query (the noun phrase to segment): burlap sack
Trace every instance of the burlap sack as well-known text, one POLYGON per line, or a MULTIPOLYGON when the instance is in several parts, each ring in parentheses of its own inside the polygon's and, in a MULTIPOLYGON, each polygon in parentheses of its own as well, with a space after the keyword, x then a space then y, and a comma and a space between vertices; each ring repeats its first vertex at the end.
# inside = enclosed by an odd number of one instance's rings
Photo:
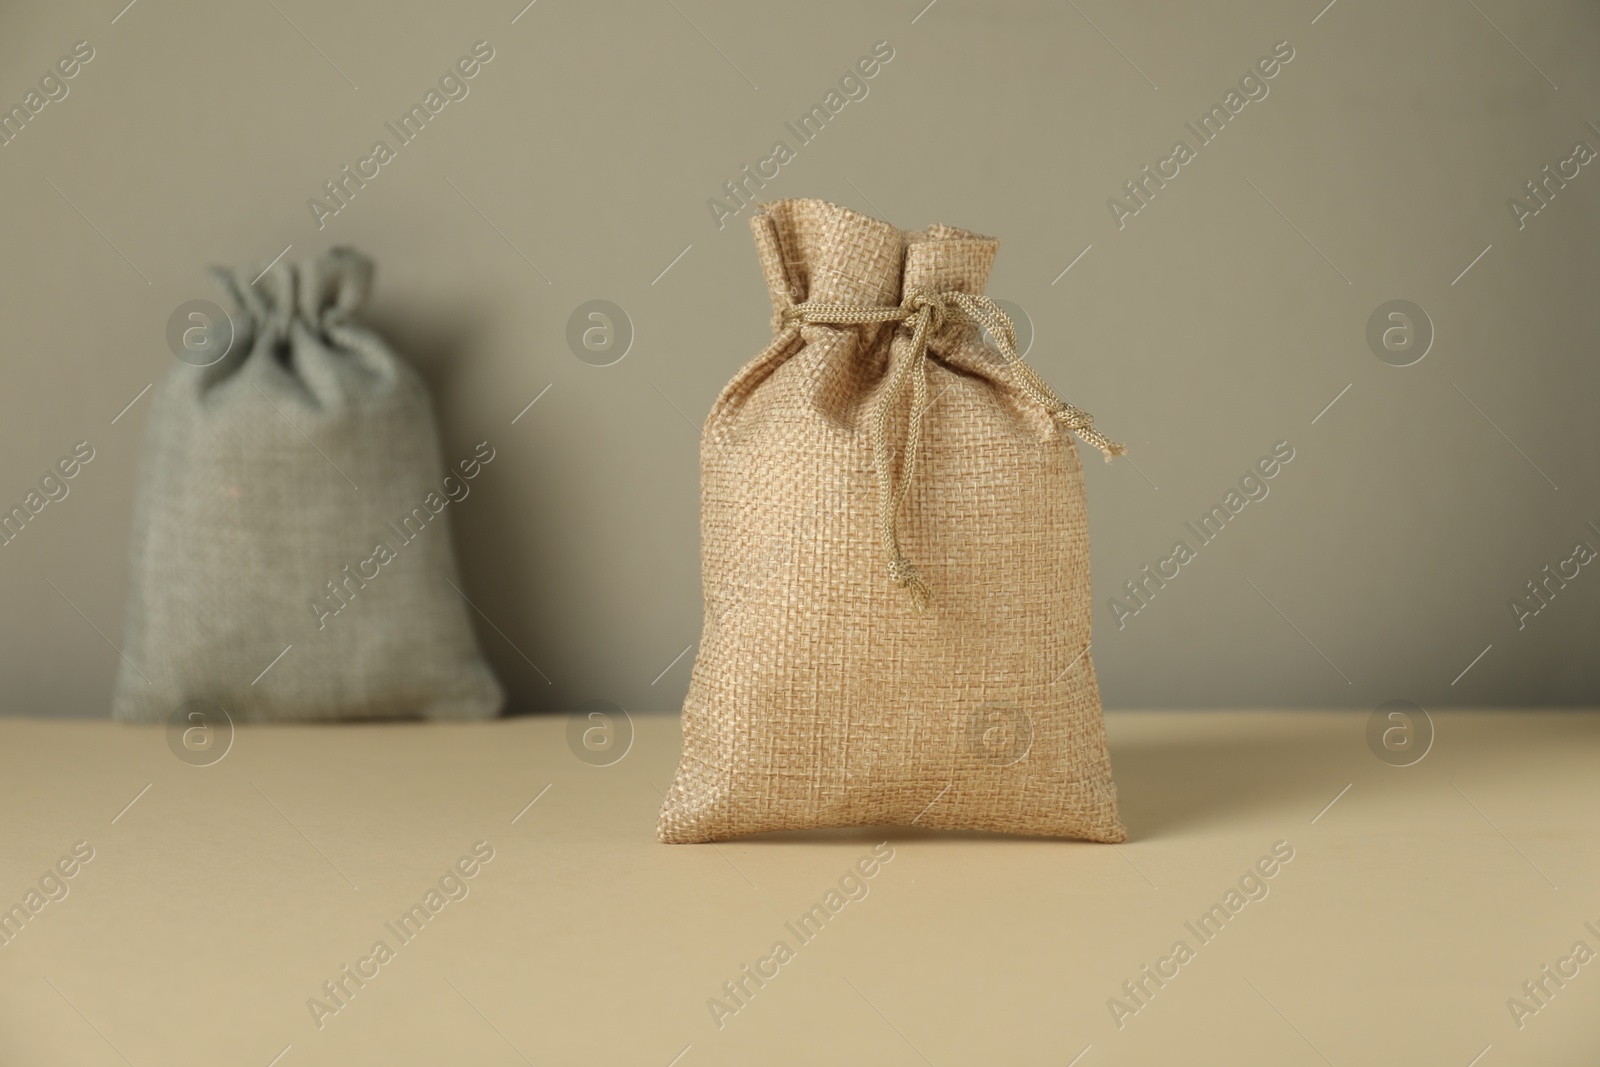
POLYGON ((939 225, 917 235, 818 200, 773 203, 750 221, 773 303, 775 339, 727 385, 707 417, 702 437, 703 634, 683 712, 683 757, 658 821, 658 835, 668 843, 700 842, 773 830, 883 823, 1123 841, 1089 644, 1091 607, 1084 485, 1072 430, 1110 455, 1122 451, 1094 430, 1087 414, 1061 402, 1015 354, 1012 324, 982 293, 999 242, 939 225), (1001 347, 986 346, 976 324, 982 322, 1001 347))
POLYGON ((307 264, 278 263, 256 280, 257 271, 213 271, 235 303, 233 345, 221 361, 205 367, 177 364, 155 393, 142 457, 131 552, 131 588, 113 714, 123 720, 162 720, 191 701, 214 701, 235 720, 461 719, 494 715, 502 705, 503 691, 480 654, 459 585, 451 544, 449 513, 494 452, 488 443, 444 471, 429 394, 421 380, 376 334, 351 319, 371 288, 372 263, 351 250, 337 249, 307 264))

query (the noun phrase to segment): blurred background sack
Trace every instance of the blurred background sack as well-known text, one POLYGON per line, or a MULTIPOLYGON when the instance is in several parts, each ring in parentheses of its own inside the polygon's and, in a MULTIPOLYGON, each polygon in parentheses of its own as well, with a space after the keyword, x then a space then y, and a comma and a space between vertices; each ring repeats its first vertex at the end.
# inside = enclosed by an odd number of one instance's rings
POLYGON ((479 651, 454 561, 448 511, 495 452, 486 442, 450 471, 442 466, 432 402, 421 379, 379 336, 351 319, 370 291, 374 265, 353 250, 336 248, 313 260, 256 270, 213 270, 235 305, 193 359, 172 369, 157 389, 141 460, 131 552, 131 586, 113 712, 119 720, 162 720, 192 701, 212 702, 236 720, 468 719, 495 715, 504 693, 479 651))

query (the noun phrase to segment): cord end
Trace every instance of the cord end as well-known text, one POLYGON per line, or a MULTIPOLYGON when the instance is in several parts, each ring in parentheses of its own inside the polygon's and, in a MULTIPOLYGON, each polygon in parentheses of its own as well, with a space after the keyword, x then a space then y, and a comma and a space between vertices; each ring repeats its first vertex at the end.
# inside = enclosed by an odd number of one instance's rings
POLYGON ((891 561, 889 568, 891 581, 905 589, 909 595, 915 609, 920 613, 926 612, 931 604, 931 592, 912 564, 902 556, 891 561))

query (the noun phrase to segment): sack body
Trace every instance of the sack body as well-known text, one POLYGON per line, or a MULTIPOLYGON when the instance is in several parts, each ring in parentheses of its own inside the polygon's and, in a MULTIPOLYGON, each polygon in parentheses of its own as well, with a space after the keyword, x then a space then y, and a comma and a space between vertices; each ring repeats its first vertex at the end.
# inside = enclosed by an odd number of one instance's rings
POLYGON ((1123 841, 1089 642, 1091 605, 1085 496, 1079 454, 1067 426, 1114 452, 1080 410, 1061 404, 1031 370, 983 342, 975 317, 1014 339, 996 307, 979 299, 999 245, 993 239, 939 225, 913 234, 820 200, 772 203, 750 221, 773 304, 775 340, 727 384, 703 425, 701 466, 704 629, 683 712, 683 755, 657 830, 668 843, 702 842, 773 830, 889 824, 1123 841), (916 330, 910 306, 939 305, 932 319, 916 330), (902 314, 905 321, 828 322, 877 314, 902 314), (885 491, 904 498, 885 525, 885 491))
POLYGON ((213 271, 234 302, 231 348, 211 366, 177 365, 157 387, 141 460, 131 551, 131 586, 113 711, 122 720, 162 720, 194 701, 211 702, 235 720, 478 719, 498 713, 504 692, 480 653, 459 585, 450 534, 449 504, 493 453, 484 446, 461 469, 443 470, 431 401, 422 380, 376 334, 351 319, 371 289, 372 263, 349 249, 336 249, 309 263, 279 263, 257 278, 257 271, 213 271))

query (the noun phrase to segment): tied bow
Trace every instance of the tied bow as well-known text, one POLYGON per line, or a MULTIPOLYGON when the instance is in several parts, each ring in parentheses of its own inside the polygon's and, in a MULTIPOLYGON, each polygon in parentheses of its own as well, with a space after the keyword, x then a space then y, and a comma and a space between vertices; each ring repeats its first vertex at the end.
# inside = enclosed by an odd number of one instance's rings
POLYGON ((994 340, 1014 383, 1066 428, 1103 453, 1108 460, 1127 451, 1094 428, 1091 414, 1062 400, 1017 353, 1014 323, 993 299, 957 291, 938 292, 920 287, 907 287, 901 305, 876 307, 808 301, 788 306, 781 316, 785 328, 805 324, 848 325, 899 322, 911 327, 910 354, 899 364, 875 413, 872 440, 879 487, 879 529, 889 557, 888 569, 891 582, 907 590, 917 611, 926 611, 931 594, 912 563, 904 557, 898 542, 898 514, 907 495, 917 462, 922 418, 927 406, 927 342, 947 324, 960 323, 982 326, 994 340), (893 484, 888 421, 909 379, 913 397, 905 434, 903 473, 898 485, 893 484))

